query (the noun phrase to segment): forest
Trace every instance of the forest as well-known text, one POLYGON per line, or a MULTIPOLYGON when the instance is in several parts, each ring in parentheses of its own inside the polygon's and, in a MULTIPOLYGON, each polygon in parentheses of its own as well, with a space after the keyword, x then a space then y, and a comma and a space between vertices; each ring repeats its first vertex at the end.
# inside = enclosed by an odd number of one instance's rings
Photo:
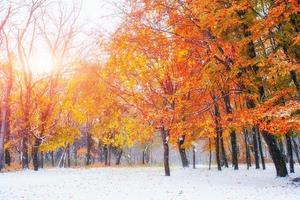
POLYGON ((162 158, 161 169, 165 176, 171 176, 170 150, 175 150, 183 167, 196 167, 196 149, 207 156, 209 168, 223 172, 227 167, 237 172, 242 168, 264 169, 275 166, 273 177, 286 177, 294 173, 300 162, 300 0, 142 0, 104 1, 112 6, 120 17, 113 30, 108 34, 101 32, 96 25, 81 21, 82 1, 40 0, 0 0, 0 172, 11 172, 28 169, 37 171, 42 168, 63 167, 99 167, 125 165, 129 149, 137 148, 142 160, 132 166, 149 165, 149 147, 155 143, 162 151, 154 156, 162 158), (192 153, 192 159, 188 159, 187 151, 192 153))

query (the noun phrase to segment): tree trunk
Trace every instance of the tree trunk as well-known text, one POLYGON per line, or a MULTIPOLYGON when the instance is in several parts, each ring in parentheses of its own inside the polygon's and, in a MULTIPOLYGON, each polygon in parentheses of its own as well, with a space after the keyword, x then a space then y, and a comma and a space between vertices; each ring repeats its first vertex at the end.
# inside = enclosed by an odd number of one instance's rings
POLYGON ((35 171, 38 171, 39 167, 39 155, 38 157, 40 143, 40 139, 36 138, 34 142, 34 144, 32 148, 32 155, 33 167, 35 171))
POLYGON ((161 131, 161 136, 163 144, 164 154, 163 158, 164 162, 165 176, 170 176, 169 158, 169 147, 168 140, 169 138, 168 134, 169 134, 167 130, 166 131, 164 127, 161 127, 160 133, 161 131))
POLYGON ((217 166, 218 170, 221 171, 221 167, 220 156, 220 140, 219 131, 217 131, 217 136, 215 140, 216 140, 215 143, 215 147, 216 151, 215 149, 216 154, 216 158, 217 166))
POLYGON ((54 156, 54 152, 52 151, 50 152, 51 158, 51 164, 53 168, 55 165, 54 156))
POLYGON ((123 151, 121 148, 118 153, 118 155, 116 161, 116 165, 120 165, 121 160, 123 152, 123 151))
POLYGON ((263 130, 262 135, 268 146, 270 154, 276 169, 277 176, 282 177, 286 177, 288 174, 284 158, 277 145, 277 142, 274 136, 263 130))
POLYGON ((288 134, 284 135, 286 136, 286 140, 287 148, 288 157, 290 169, 290 173, 294 173, 294 164, 293 153, 292 149, 293 149, 291 140, 291 136, 288 134))
POLYGON ((8 166, 12 165, 11 164, 11 157, 9 149, 5 149, 5 164, 8 166))
POLYGON ((263 171, 264 170, 266 169, 265 164, 265 162, 263 152, 261 138, 260 132, 258 126, 256 126, 255 129, 257 135, 258 143, 259 150, 262 164, 263 171))
POLYGON ((67 167, 70 168, 71 166, 70 152, 70 146, 68 143, 67 148, 67 167))
POLYGON ((279 143, 279 149, 284 158, 285 162, 288 163, 288 161, 287 156, 285 151, 283 142, 281 137, 280 136, 279 143))
POLYGON ((294 149, 293 147, 293 149, 295 154, 297 158, 297 160, 300 166, 300 162, 299 151, 298 146, 294 138, 292 136, 291 140, 292 139, 294 149))
POLYGON ((91 163, 91 154, 92 140, 90 133, 87 133, 87 141, 86 145, 87 143, 86 147, 87 149, 86 158, 86 166, 90 165, 91 163))
MULTIPOLYGON (((230 134, 232 150, 232 163, 234 167, 235 170, 239 169, 238 168, 237 148, 236 134, 234 130, 230 132, 230 134)), ((233 113, 232 112, 232 107, 231 105, 229 92, 227 91, 222 90, 222 94, 226 109, 226 113, 229 114, 233 113)), ((227 158, 226 161, 227 163, 227 158)), ((227 165, 228 167, 228 162, 227 165)))
POLYGON ((297 90, 298 96, 300 99, 300 85, 298 80, 297 75, 295 70, 291 70, 293 71, 290 71, 290 75, 293 82, 297 90))
POLYGON ((103 149, 104 153, 104 156, 105 166, 109 165, 108 164, 108 148, 106 144, 105 144, 103 149))
POLYGON ((108 147, 108 166, 111 166, 111 156, 112 150, 112 146, 111 143, 108 147))
POLYGON ((196 156, 195 153, 196 155, 196 150, 194 145, 193 147, 193 169, 196 169, 196 156))
POLYGON ((212 155, 211 141, 210 137, 209 139, 209 171, 211 169, 212 155))
POLYGON ((220 143, 221 147, 222 159, 223 162, 222 162, 227 169, 229 167, 228 164, 226 153, 224 146, 223 136, 222 135, 222 131, 220 134, 220 143))
POLYGON ((42 151, 40 154, 40 168, 42 168, 43 170, 44 166, 44 154, 42 151))
POLYGON ((253 148, 255 161, 255 165, 256 169, 259 169, 260 168, 259 161, 258 147, 257 138, 255 127, 253 127, 252 130, 253 136, 252 134, 253 138, 253 148))
POLYGON ((29 164, 28 149, 28 136, 24 135, 22 139, 22 160, 21 158, 22 162, 22 167, 23 169, 27 169, 29 168, 29 164))
POLYGON ((248 130, 245 130, 244 135, 244 139, 246 154, 246 158, 247 168, 248 170, 250 166, 251 168, 251 160, 249 147, 248 142, 248 130))
POLYGON ((231 131, 230 136, 231 140, 232 152, 232 163, 234 167, 235 170, 238 170, 238 165, 237 150, 237 144, 236 135, 235 131, 231 131))
POLYGON ((183 146, 185 141, 185 135, 181 136, 180 136, 178 140, 178 148, 180 155, 181 160, 182 162, 182 166, 184 167, 188 167, 189 165, 186 153, 185 147, 183 146))

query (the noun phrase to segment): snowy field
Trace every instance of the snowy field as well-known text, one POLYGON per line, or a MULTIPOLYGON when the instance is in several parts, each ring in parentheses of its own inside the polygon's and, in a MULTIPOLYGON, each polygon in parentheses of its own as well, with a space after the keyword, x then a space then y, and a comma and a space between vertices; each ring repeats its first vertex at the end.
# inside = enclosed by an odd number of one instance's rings
POLYGON ((266 171, 251 169, 248 172, 243 165, 239 171, 228 169, 219 172, 214 169, 210 171, 205 167, 200 167, 196 170, 192 169, 171 168, 171 177, 165 177, 163 174, 163 168, 154 167, 136 168, 110 168, 88 169, 54 169, 42 170, 38 172, 30 171, 25 171, 0 174, 0 200, 17 200, 21 199, 32 200, 88 200, 92 199, 101 200, 112 200, 116 199, 127 200, 213 200, 225 199, 236 200, 242 199, 269 200, 300 200, 300 185, 296 185, 290 180, 295 177, 300 177, 300 168, 296 167, 296 174, 286 178, 275 178, 275 171, 270 165, 266 171))

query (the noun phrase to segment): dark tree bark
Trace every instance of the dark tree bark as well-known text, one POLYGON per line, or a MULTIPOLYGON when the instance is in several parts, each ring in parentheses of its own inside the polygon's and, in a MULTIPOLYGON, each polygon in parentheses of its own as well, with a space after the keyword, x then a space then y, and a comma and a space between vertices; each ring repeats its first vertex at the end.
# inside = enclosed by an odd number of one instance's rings
POLYGON ((116 165, 120 165, 123 152, 123 151, 121 148, 118 152, 116 161, 116 165))
POLYGON ((11 164, 11 157, 9 149, 5 149, 5 164, 8 166, 12 165, 11 164))
POLYGON ((196 156, 195 153, 196 155, 196 150, 194 145, 193 147, 193 169, 196 169, 196 156))
POLYGON ((248 130, 245 130, 244 135, 244 139, 246 154, 246 158, 247 168, 248 170, 250 166, 251 168, 251 162, 250 151, 248 143, 248 130))
POLYGON ((297 90, 298 96, 300 99, 300 85, 298 80, 297 75, 295 70, 291 70, 293 71, 290 71, 290 75, 293 82, 297 90))
POLYGON ((182 166, 184 167, 188 167, 189 165, 186 153, 185 147, 183 146, 185 141, 185 135, 181 136, 180 136, 178 140, 178 148, 180 156, 182 162, 182 166))
POLYGON ((67 159, 66 157, 67 161, 67 167, 70 168, 71 166, 70 152, 70 146, 68 143, 67 147, 67 151, 66 149, 67 153, 66 151, 67 157, 67 159))
POLYGON ((229 167, 227 159, 226 152, 225 150, 223 136, 221 131, 220 136, 220 143, 221 147, 222 159, 223 162, 222 162, 227 169, 229 167))
POLYGON ((34 142, 34 144, 32 148, 32 155, 33 167, 35 171, 38 171, 40 165, 38 153, 39 153, 39 148, 41 141, 39 138, 36 138, 34 142))
POLYGON ((44 154, 42 151, 40 154, 40 168, 42 168, 43 170, 44 166, 44 154))
POLYGON ((209 171, 211 169, 212 155, 211 141, 210 137, 209 139, 209 171))
POLYGON ((296 156, 297 160, 300 166, 300 162, 299 151, 298 146, 294 138, 292 136, 291 140, 292 139, 294 149, 293 147, 293 149, 296 156))
POLYGON ((160 128, 161 135, 163 146, 164 154, 163 158, 164 162, 165 176, 170 176, 170 172, 169 159, 169 146, 168 142, 169 132, 163 127, 160 128))
POLYGON ((214 94, 213 96, 214 106, 215 128, 216 133, 215 144, 215 149, 216 157, 217 167, 220 172, 221 170, 220 153, 220 137, 223 130, 220 124, 220 116, 219 107, 217 102, 217 98, 214 94))
POLYGON ((22 164, 22 168, 24 169, 28 169, 29 167, 29 163, 28 148, 28 136, 24 135, 26 136, 23 136, 22 141, 22 158, 21 156, 22 164))
POLYGON ((112 165, 111 164, 111 155, 112 151, 112 147, 111 143, 108 147, 108 166, 112 165))
POLYGON ((264 156, 262 147, 261 136, 259 130, 259 129, 256 125, 255 130, 257 135, 258 143, 259 150, 262 164, 263 171, 264 170, 266 169, 265 164, 264 156))
POLYGON ((259 159, 258 145, 257 141, 257 137, 255 128, 254 126, 252 130, 253 136, 252 134, 253 138, 253 149, 255 161, 255 165, 256 169, 259 169, 260 168, 259 159))
POLYGON ((54 153, 53 151, 50 152, 51 158, 51 164, 53 168, 55 166, 54 153))
POLYGON ((104 154, 104 156, 105 166, 109 165, 108 164, 108 146, 105 144, 103 148, 104 154))
POLYGON ((87 166, 91 164, 91 153, 92 143, 92 139, 90 133, 87 133, 87 141, 86 146, 87 150, 86 157, 86 164, 87 166))
POLYGON ((284 145, 281 137, 279 140, 279 149, 286 163, 288 163, 288 161, 287 157, 284 147, 284 145))
POLYGON ((290 173, 294 173, 294 164, 293 153, 292 149, 293 149, 292 145, 291 136, 288 134, 285 135, 286 137, 287 150, 288 156, 290 171, 290 173))
POLYGON ((265 141, 268 146, 270 154, 276 169, 277 176, 282 177, 286 177, 288 174, 284 158, 282 154, 277 145, 277 142, 274 136, 263 130, 262 135, 265 141))
POLYGON ((231 141, 232 151, 232 163, 234 167, 235 170, 238 170, 238 165, 237 150, 237 144, 236 135, 235 131, 232 131, 230 134, 231 141))
MULTIPOLYGON (((236 133, 233 129, 230 134, 231 145, 232 149, 232 163, 234 167, 235 170, 239 169, 238 168, 237 148, 236 133)), ((230 97, 228 92, 222 91, 223 98, 225 105, 227 114, 231 114, 232 112, 232 108, 230 100, 230 97)))

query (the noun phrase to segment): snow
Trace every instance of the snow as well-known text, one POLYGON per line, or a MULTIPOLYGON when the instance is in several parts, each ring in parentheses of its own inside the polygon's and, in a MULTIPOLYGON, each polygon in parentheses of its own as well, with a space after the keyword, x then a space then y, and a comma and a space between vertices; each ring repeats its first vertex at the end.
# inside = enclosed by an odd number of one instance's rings
POLYGON ((275 169, 271 166, 267 166, 267 171, 253 169, 247 170, 245 166, 241 166, 239 171, 234 171, 231 167, 220 172, 215 169, 209 171, 206 166, 198 166, 198 169, 173 167, 171 170, 171 177, 165 177, 163 173, 163 168, 159 167, 132 167, 110 168, 86 169, 51 169, 41 170, 37 172, 27 170, 27 171, 4 173, 0 174, 0 200, 17 200, 22 199, 35 200, 39 199, 46 200, 58 200, 62 199, 83 200, 91 199, 108 200, 118 199, 127 200, 190 200, 203 199, 207 200, 226 199, 232 199, 237 200, 241 199, 270 200, 282 200, 280 199, 296 200, 300 200, 300 185, 294 184, 291 180, 296 177, 300 177, 300 167, 296 166, 296 174, 286 178, 275 178, 275 169))

